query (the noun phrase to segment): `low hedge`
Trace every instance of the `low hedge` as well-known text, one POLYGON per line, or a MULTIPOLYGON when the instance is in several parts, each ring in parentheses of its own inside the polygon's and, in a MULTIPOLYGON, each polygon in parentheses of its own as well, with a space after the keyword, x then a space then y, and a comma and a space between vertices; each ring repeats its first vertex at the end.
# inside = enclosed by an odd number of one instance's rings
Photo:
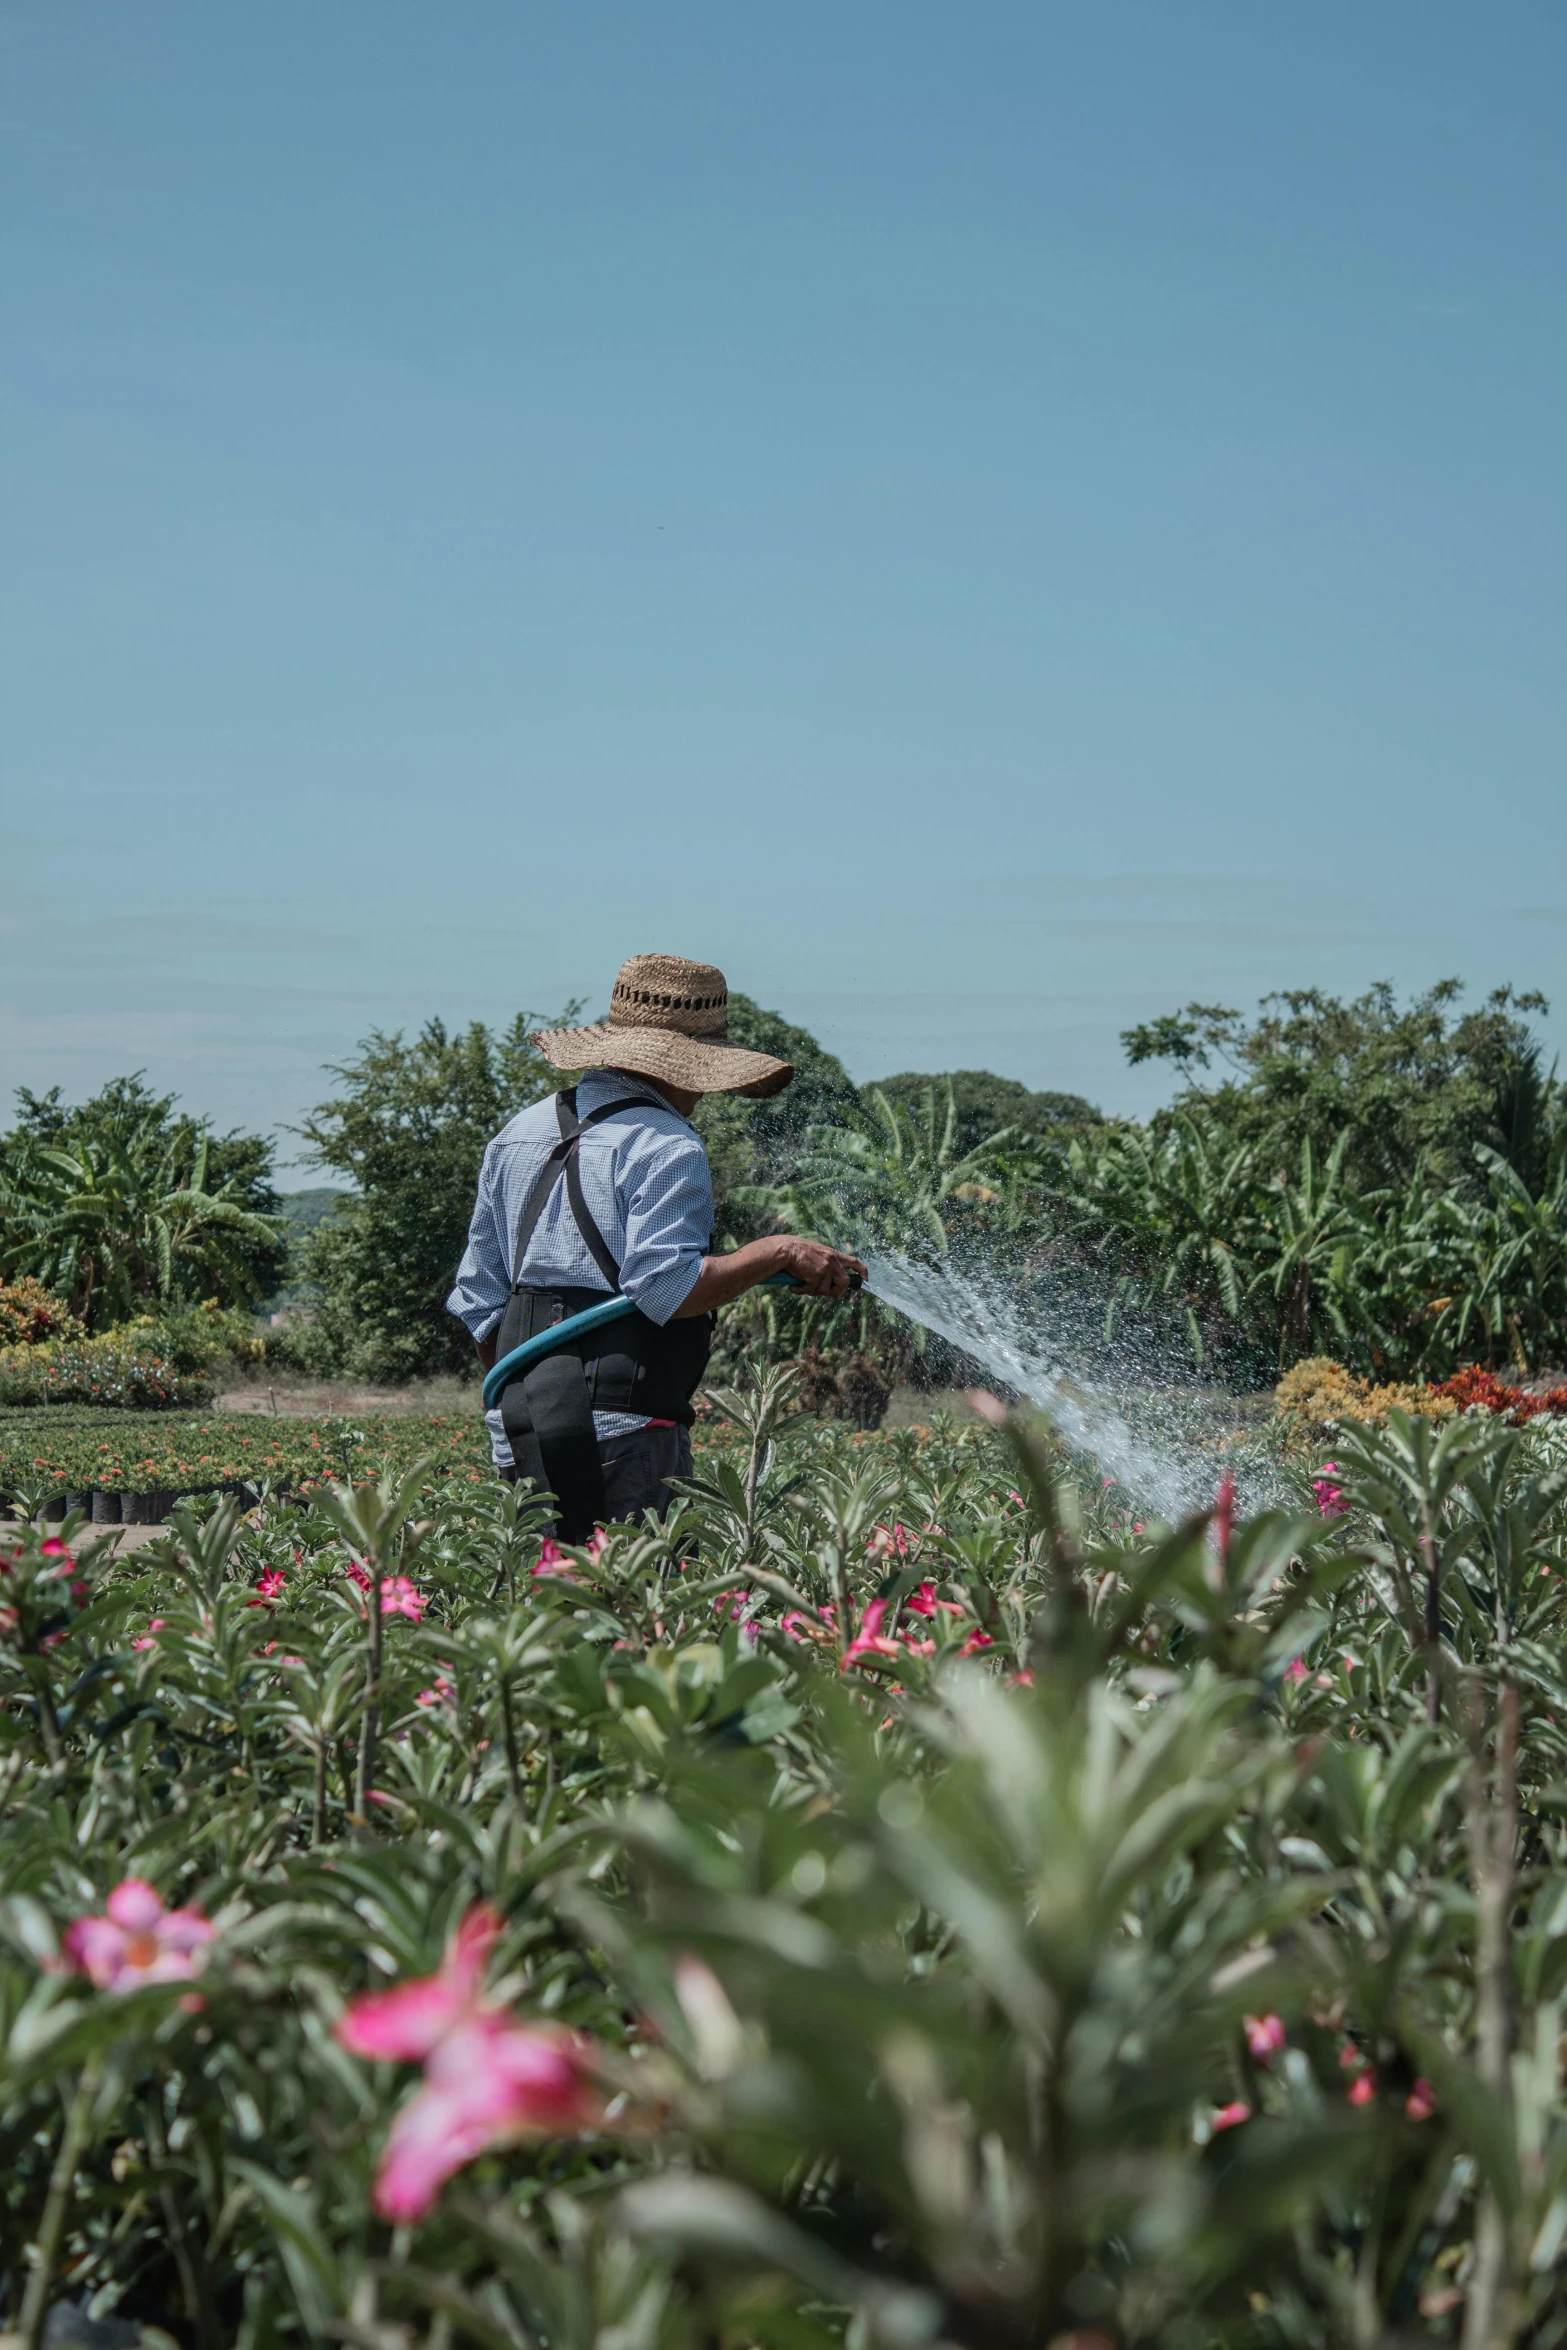
POLYGON ((431 1458, 443 1474, 479 1476, 488 1469, 490 1444, 478 1410, 461 1414, 391 1415, 283 1420, 236 1412, 189 1416, 161 1412, 90 1415, 0 1411, 0 1494, 24 1491, 188 1494, 262 1485, 298 1491, 325 1480, 401 1471, 417 1459, 431 1458))
POLYGON ((101 1338, 0 1349, 0 1405, 88 1403, 114 1407, 127 1412, 198 1407, 211 1399, 211 1380, 201 1371, 182 1371, 169 1356, 143 1343, 128 1342, 112 1333, 101 1338))

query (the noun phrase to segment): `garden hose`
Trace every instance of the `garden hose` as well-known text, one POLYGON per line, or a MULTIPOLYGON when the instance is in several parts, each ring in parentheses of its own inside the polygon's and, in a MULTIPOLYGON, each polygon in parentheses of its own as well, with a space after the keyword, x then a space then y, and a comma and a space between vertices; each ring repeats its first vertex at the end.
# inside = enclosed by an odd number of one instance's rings
MULTIPOLYGON (((634 1299, 619 1294, 564 1320, 530 1338, 501 1358, 487 1374, 483 1386, 483 1406, 486 1411, 496 1408, 505 1387, 544 1357, 575 1342, 590 1331, 636 1310, 634 1299)), ((798 1290, 802 1286, 792 1275, 780 1274, 769 1277, 766 1285, 798 1290)), ((857 1277, 850 1286, 861 1286, 857 1277)))

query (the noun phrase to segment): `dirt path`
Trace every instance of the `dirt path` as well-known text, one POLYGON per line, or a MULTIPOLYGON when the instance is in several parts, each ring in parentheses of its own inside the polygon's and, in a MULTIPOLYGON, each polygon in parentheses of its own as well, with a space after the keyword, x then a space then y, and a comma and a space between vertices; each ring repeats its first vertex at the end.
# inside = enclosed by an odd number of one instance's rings
POLYGON ((217 1410, 280 1417, 391 1415, 477 1412, 479 1405, 477 1386, 453 1378, 435 1380, 392 1389, 333 1382, 282 1381, 278 1382, 248 1381, 219 1393, 215 1400, 217 1410))
MULTIPOLYGON (((73 1537, 70 1545, 73 1554, 106 1537, 114 1544, 116 1551, 134 1551, 163 1536, 168 1529, 158 1526, 129 1526, 123 1527, 85 1526, 73 1537)), ((0 1541, 20 1535, 24 1521, 0 1516, 0 1541)))

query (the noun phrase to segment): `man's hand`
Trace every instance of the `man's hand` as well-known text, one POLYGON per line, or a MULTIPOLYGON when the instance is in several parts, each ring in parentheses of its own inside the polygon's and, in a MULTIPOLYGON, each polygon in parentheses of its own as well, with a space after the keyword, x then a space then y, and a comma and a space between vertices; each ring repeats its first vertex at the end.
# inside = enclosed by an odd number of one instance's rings
POLYGON ((865 1280, 869 1268, 856 1257, 805 1237, 783 1236, 775 1243, 782 1253, 782 1260, 777 1269, 790 1275, 810 1294, 835 1299, 841 1298, 865 1280))
POLYGON ((707 1257, 700 1276, 673 1318, 688 1318, 711 1311, 779 1273, 788 1274, 811 1294, 839 1300, 867 1276, 867 1267, 857 1258, 815 1241, 792 1235, 780 1235, 753 1242, 728 1254, 707 1257))

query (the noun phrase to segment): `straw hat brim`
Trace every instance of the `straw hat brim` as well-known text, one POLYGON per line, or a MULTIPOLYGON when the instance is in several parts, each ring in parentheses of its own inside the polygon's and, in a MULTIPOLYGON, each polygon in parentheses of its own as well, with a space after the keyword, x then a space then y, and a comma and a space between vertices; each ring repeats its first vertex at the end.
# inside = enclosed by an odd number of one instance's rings
POLYGON ((603 1024, 536 1033, 531 1040, 554 1066, 567 1071, 610 1067, 623 1069, 697 1093, 732 1093, 753 1098, 771 1098, 793 1082, 795 1066, 759 1052, 666 1029, 603 1024))

